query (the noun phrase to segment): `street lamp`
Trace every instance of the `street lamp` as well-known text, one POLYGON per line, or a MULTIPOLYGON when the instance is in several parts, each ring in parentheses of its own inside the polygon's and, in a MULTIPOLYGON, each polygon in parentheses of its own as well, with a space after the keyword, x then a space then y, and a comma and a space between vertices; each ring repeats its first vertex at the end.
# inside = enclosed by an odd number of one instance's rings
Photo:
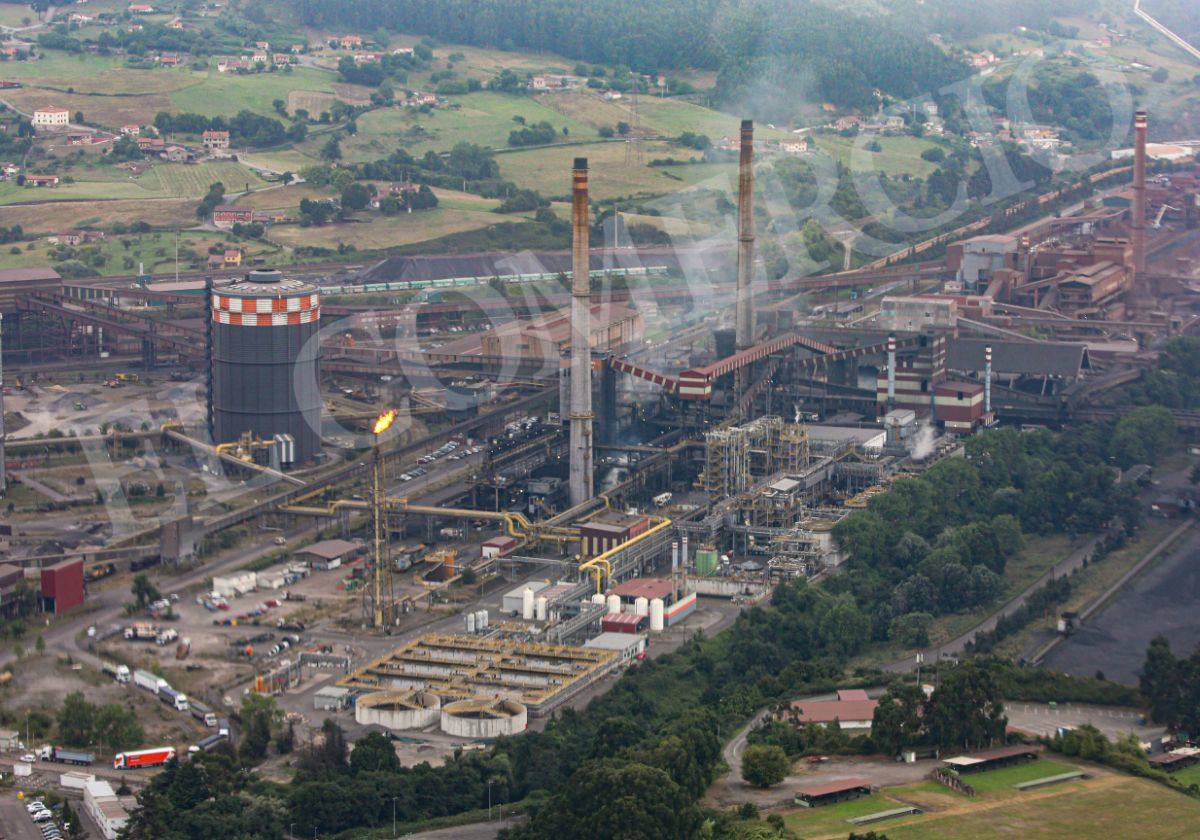
POLYGON ((397 834, 396 827, 396 807, 397 797, 393 796, 392 798, 393 812, 393 838, 396 838, 397 834))

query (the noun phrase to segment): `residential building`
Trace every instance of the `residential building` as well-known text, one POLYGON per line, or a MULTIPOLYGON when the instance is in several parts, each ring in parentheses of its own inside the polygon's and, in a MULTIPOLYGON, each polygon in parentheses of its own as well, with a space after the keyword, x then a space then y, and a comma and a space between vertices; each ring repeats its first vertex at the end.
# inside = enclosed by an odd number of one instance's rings
POLYGON ((255 52, 251 57, 251 64, 266 65, 269 61, 268 53, 259 51, 261 52, 255 52))
POLYGON ((228 150, 230 146, 230 132, 223 130, 205 130, 202 135, 202 141, 204 148, 210 151, 221 151, 228 150))
POLYGON ((231 249, 224 252, 223 258, 225 267, 235 268, 241 266, 243 257, 241 250, 231 249))
POLYGON ((363 40, 361 36, 357 35, 347 35, 339 37, 338 41, 340 47, 344 49, 354 49, 361 48, 363 44, 363 40))
POLYGON ((35 128, 53 130, 68 127, 70 114, 68 109, 56 106, 45 106, 34 111, 31 121, 35 128))
POLYGON ((56 175, 28 175, 26 178, 26 184, 35 187, 56 187, 59 183, 59 177, 56 175))
POLYGON ((128 11, 133 14, 152 14, 156 11, 150 4, 132 4, 128 7, 128 11))
POLYGON ((247 224, 253 221, 253 209, 248 207, 238 207, 230 205, 219 205, 213 210, 212 222, 216 227, 224 229, 232 228, 235 223, 247 224))
POLYGON ((140 125, 134 124, 129 124, 122 126, 120 130, 122 135, 133 137, 140 137, 141 129, 140 125))
POLYGON ((860 689, 838 690, 836 700, 816 700, 796 701, 792 703, 790 717, 794 723, 802 725, 813 723, 827 726, 836 720, 843 731, 860 732, 871 729, 875 709, 879 701, 868 698, 866 692, 860 689))

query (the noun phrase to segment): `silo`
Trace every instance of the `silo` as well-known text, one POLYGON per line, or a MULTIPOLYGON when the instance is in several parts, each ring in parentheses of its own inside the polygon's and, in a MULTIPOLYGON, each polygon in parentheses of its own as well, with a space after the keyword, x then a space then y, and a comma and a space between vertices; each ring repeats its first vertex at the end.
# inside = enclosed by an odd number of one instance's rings
POLYGON ((286 279, 278 270, 253 270, 242 279, 214 288, 211 297, 211 383, 209 424, 214 443, 232 443, 248 431, 260 440, 270 441, 277 435, 290 435, 295 441, 295 463, 309 462, 320 449, 321 400, 318 386, 320 301, 318 287, 302 281, 286 279))
POLYGON ((536 600, 536 620, 544 622, 547 618, 548 608, 548 599, 544 596, 539 596, 536 600))
POLYGON ((650 601, 650 630, 654 632, 663 632, 665 624, 665 605, 663 599, 659 598, 655 598, 650 601))
POLYGON ((476 614, 473 612, 468 612, 465 617, 465 629, 468 634, 473 634, 476 630, 476 614))
POLYGON ((606 596, 602 593, 595 593, 591 598, 592 603, 603 607, 606 603, 606 596))
POLYGON ((486 609, 482 609, 476 612, 476 629, 481 632, 488 629, 489 621, 488 611, 486 609))
POLYGON ((522 618, 525 620, 533 620, 535 613, 535 598, 533 590, 527 586, 522 594, 522 618))
POLYGON ((648 615, 649 611, 649 604, 648 599, 643 596, 640 596, 635 599, 634 606, 634 612, 636 615, 643 616, 648 615))

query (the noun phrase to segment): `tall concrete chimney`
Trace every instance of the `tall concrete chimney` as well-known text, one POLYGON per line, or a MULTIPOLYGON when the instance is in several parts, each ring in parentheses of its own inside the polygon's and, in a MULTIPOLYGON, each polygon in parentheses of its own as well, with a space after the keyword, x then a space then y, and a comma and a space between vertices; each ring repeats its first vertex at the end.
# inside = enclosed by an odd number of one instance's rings
POLYGON ((991 391, 992 369, 992 348, 989 344, 984 351, 984 411, 985 415, 991 414, 991 391))
POLYGON ((1145 270, 1146 176, 1146 148, 1148 121, 1145 111, 1137 111, 1135 117, 1135 138, 1133 182, 1134 198, 1132 213, 1132 242, 1135 282, 1139 282, 1145 270))
POLYGON ((6 453, 5 439, 6 435, 4 424, 3 369, 2 359, 3 343, 2 313, 0 313, 0 496, 6 495, 6 471, 5 467, 6 453))
POLYGON ((590 323, 590 277, 588 167, 586 158, 576 158, 574 162, 572 210, 573 240, 571 319, 571 382, 569 415, 570 429, 570 451, 569 484, 571 505, 578 505, 593 498, 593 419, 591 382, 590 323))
MULTIPOLYGON (((742 351, 752 346, 754 340, 753 277, 754 246, 753 193, 753 121, 744 119, 741 123, 740 140, 738 210, 738 265, 735 318, 735 341, 737 350, 742 351)), ((735 388, 739 397, 745 391, 749 374, 748 368, 742 367, 735 373, 735 388)))
POLYGON ((887 345, 887 410, 892 411, 895 407, 896 377, 896 336, 893 334, 888 336, 887 345))

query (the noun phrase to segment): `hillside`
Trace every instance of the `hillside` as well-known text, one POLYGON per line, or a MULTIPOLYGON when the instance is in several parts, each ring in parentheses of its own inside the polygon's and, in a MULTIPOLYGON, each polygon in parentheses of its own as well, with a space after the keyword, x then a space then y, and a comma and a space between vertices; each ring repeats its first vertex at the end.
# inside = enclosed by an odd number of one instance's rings
POLYGON ((555 52, 576 60, 626 66, 647 73, 689 67, 716 70, 719 101, 749 103, 760 117, 781 119, 791 116, 800 102, 829 102, 842 107, 872 107, 875 89, 902 98, 943 86, 967 74, 964 66, 889 14, 857 15, 810 0, 749 0, 737 4, 711 0, 664 0, 651 16, 640 5, 608 0, 293 0, 305 24, 321 28, 349 27, 369 31, 382 27, 470 45, 555 52))

